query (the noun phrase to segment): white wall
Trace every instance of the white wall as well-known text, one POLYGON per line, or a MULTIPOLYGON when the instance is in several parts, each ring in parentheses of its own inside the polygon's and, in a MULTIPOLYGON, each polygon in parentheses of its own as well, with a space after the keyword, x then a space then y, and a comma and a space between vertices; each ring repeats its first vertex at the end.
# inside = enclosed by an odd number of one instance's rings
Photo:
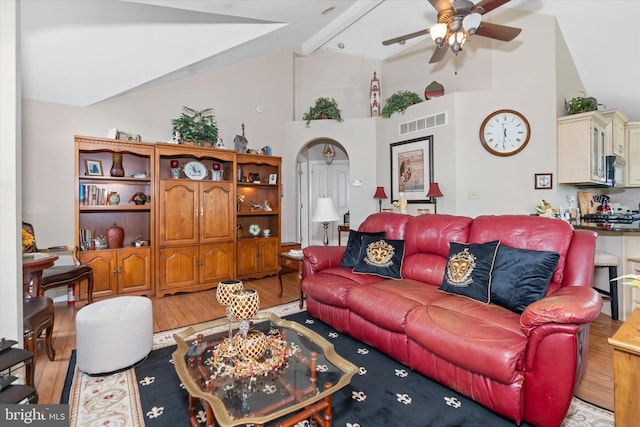
POLYGON ((19 6, 15 0, 0 1, 0 76, 0 248, 0 269, 2 276, 0 283, 0 336, 22 342, 22 299, 23 295, 22 286, 20 220, 22 214, 21 201, 21 192, 22 184, 20 176, 22 168, 21 154, 20 117, 20 107, 19 40, 16 22, 18 22, 19 6))

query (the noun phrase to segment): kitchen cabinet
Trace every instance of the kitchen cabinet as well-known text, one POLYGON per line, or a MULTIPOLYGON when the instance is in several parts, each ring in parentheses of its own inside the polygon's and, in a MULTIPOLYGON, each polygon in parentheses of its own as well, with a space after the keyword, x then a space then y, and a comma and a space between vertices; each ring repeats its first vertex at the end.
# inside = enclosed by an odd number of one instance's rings
POLYGON ((236 229, 234 167, 235 152, 201 147, 180 146, 158 143, 156 147, 156 164, 159 178, 157 236, 158 243, 156 296, 162 296, 179 292, 190 292, 214 288, 219 281, 235 277, 235 233, 236 229), (184 171, 177 176, 171 175, 172 163, 181 169, 193 162, 206 167, 206 176, 183 175, 184 171), (221 179, 213 181, 209 169, 213 169, 215 164, 221 172, 221 179))
POLYGON ((236 277, 240 279, 247 278, 257 278, 276 274, 278 269, 278 257, 280 245, 281 213, 281 157, 247 154, 238 154, 236 158, 236 179, 237 203, 236 207, 237 237, 237 266, 236 277), (266 229, 270 230, 269 237, 261 233, 266 229), (250 234, 252 230, 256 231, 257 235, 250 234))
POLYGON ((605 158, 607 154, 606 147, 606 131, 607 122, 604 117, 597 112, 587 112, 557 118, 558 164, 558 182, 568 184, 601 184, 606 182, 606 169, 605 158))
MULTIPOLYGON (((124 141, 75 135, 75 194, 74 203, 76 236, 75 243, 80 250, 79 257, 81 263, 91 266, 94 271, 94 296, 129 294, 153 296, 154 292, 153 281, 153 255, 155 241, 151 238, 155 227, 154 204, 150 202, 155 191, 154 171, 154 147, 151 143, 124 141), (99 240, 114 223, 124 230, 123 248, 108 249, 101 247, 107 243, 99 240), (110 171, 117 160, 123 170, 110 171), (146 246, 136 247, 135 241, 146 246)), ((80 286, 80 299, 86 298, 86 282, 80 286)))
MULTIPOLYGON (((109 296, 120 294, 153 295, 151 276, 151 248, 147 246, 89 251, 79 253, 81 263, 90 266, 93 270, 94 282, 93 297, 99 297, 109 296)), ((82 283, 80 289, 80 299, 86 299, 87 295, 86 284, 82 283)))
POLYGON ((640 122, 628 122, 625 126, 626 163, 625 165, 626 181, 625 187, 640 187, 640 122))
POLYGON ((605 111, 599 111, 599 114, 603 116, 607 123, 605 129, 605 155, 615 155, 621 158, 625 158, 625 125, 629 119, 619 110, 607 110, 605 111))
POLYGON ((237 272, 239 277, 261 277, 277 273, 278 268, 279 248, 279 239, 276 237, 258 237, 256 238, 243 239, 238 242, 237 272))

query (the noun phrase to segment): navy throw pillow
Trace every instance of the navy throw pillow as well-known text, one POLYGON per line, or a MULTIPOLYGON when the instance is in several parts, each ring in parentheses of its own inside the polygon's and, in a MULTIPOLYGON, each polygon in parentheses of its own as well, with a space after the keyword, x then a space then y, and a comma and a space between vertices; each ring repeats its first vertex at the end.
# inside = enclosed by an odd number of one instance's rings
POLYGON ((480 244, 474 244, 451 242, 444 278, 439 290, 452 294, 462 295, 486 303, 490 303, 490 292, 492 272, 499 244, 499 240, 480 244))
POLYGON ((360 260, 355 266, 352 271, 355 273, 362 273, 371 274, 386 278, 395 279, 402 279, 401 270, 404 257, 404 240, 389 240, 372 236, 363 236, 360 254, 360 260))
POLYGON ((340 266, 343 267, 353 268, 360 260, 361 240, 363 236, 372 236, 378 239, 386 239, 386 231, 376 232, 362 232, 354 230, 350 230, 346 249, 342 258, 340 266))
POLYGON ((528 305, 540 299, 544 296, 559 259, 560 255, 556 252, 521 249, 500 245, 494 266, 491 287, 491 302, 497 304, 517 313, 522 313, 528 305))

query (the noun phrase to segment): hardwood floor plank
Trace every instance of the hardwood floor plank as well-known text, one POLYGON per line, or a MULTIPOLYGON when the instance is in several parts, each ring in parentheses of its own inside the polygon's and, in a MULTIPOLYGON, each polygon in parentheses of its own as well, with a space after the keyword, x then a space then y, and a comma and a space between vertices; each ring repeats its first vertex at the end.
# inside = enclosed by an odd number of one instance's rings
MULTIPOLYGON (((56 351, 55 361, 49 361, 43 348, 37 354, 35 379, 39 395, 39 403, 59 403, 71 353, 75 346, 75 314, 85 304, 77 302, 75 306, 69 306, 65 303, 55 303, 54 347, 56 351)), ((613 353, 607 341, 623 323, 615 320, 602 313, 591 325, 590 330, 588 355, 585 376, 575 394, 585 400, 613 411, 613 353)), ((154 332, 169 330, 222 317, 226 314, 223 306, 218 305, 214 289, 195 293, 179 294, 162 298, 152 298, 153 310, 153 326, 154 332)), ((283 274, 283 296, 278 299, 279 285, 276 277, 244 281, 245 287, 258 290, 262 308, 274 306, 297 300, 299 295, 294 273, 283 274)))

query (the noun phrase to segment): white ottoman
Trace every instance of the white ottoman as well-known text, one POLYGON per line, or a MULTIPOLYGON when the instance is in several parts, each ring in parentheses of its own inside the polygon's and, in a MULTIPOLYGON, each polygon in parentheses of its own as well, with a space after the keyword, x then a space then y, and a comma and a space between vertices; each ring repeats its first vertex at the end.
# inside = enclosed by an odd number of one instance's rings
POLYGON ((137 296, 122 296, 100 301, 86 306, 79 310, 76 316, 76 331, 77 365, 80 370, 88 374, 108 373, 128 367, 141 360, 151 351, 153 339, 152 314, 152 305, 149 298, 137 296))

